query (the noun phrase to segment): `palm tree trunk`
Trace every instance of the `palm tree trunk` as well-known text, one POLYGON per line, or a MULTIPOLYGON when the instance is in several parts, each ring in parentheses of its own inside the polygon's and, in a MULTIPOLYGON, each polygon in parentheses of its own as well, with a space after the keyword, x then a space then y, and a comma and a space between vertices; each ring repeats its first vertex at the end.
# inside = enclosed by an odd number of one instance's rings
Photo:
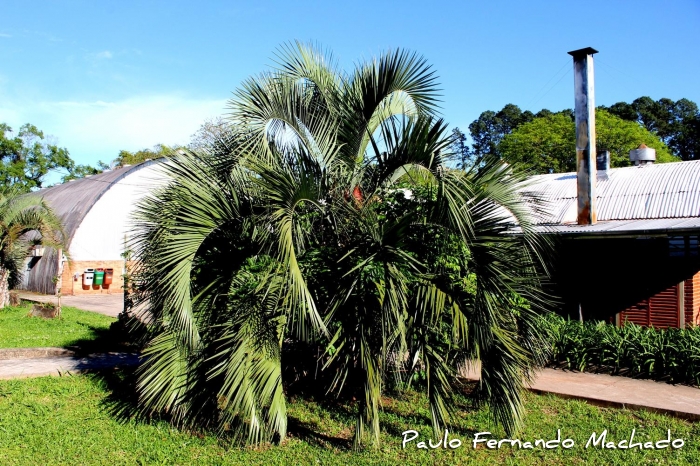
POLYGON ((9 279, 10 271, 4 267, 0 266, 0 310, 10 304, 10 300, 9 279))

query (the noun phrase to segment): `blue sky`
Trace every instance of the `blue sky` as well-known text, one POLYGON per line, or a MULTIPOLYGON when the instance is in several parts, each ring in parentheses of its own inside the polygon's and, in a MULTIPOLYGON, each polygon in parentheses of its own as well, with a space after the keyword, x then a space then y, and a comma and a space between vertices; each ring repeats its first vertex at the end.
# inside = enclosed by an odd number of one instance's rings
POLYGON ((601 51, 595 56, 596 103, 606 105, 647 95, 655 99, 686 97, 700 104, 700 4, 699 0, 635 1, 421 1, 285 2, 77 1, 33 2, 5 0, 0 10, 0 120, 15 128, 28 121, 53 136, 79 164, 113 160, 121 149, 137 150, 159 144, 185 144, 205 119, 226 114, 226 100, 243 79, 270 66, 276 47, 291 40, 313 41, 332 51, 341 65, 348 70, 357 62, 398 46, 424 55, 437 71, 443 91, 442 111, 449 124, 465 129, 483 110, 498 110, 509 102, 533 111, 545 108, 556 110, 573 107, 573 82, 570 50, 591 46, 601 51))

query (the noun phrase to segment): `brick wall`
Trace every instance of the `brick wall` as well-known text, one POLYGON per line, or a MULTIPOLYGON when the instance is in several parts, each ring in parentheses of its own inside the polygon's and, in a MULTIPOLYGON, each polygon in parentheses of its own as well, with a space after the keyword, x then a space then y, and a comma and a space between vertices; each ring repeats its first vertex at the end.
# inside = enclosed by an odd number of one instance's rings
POLYGON ((61 291, 63 295, 83 295, 123 293, 123 284, 124 260, 113 260, 111 261, 72 261, 65 264, 62 276, 62 287, 61 291), (114 270, 113 275, 113 282, 109 285, 97 285, 87 286, 83 285, 83 275, 86 268, 111 268, 114 270), (73 277, 78 274, 77 280, 73 277))

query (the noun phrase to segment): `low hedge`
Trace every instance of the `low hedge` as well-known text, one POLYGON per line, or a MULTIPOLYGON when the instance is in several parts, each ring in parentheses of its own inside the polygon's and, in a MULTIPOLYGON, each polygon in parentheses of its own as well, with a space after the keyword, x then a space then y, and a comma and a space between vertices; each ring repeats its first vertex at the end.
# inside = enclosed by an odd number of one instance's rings
POLYGON ((671 382, 700 386, 700 326, 682 329, 657 329, 628 323, 620 328, 604 322, 585 322, 573 321, 554 314, 550 314, 542 318, 542 325, 547 331, 551 345, 551 364, 574 370, 603 372, 634 377, 649 378, 671 382))

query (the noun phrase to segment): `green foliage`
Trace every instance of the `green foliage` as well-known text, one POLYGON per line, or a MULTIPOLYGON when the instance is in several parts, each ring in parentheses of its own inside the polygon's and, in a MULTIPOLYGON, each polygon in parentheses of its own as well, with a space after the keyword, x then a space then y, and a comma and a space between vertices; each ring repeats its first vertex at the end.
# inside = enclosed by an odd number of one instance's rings
POLYGON ((62 247, 64 235, 60 221, 46 203, 39 197, 35 195, 20 195, 16 188, 0 188, 0 309, 9 303, 8 287, 13 285, 19 281, 25 259, 31 246, 39 243, 58 248, 62 247))
POLYGON ((19 128, 19 132, 14 137, 12 128, 5 123, 0 123, 0 186, 10 187, 19 192, 27 192, 43 188, 46 175, 52 171, 63 171, 62 182, 99 173, 110 167, 106 164, 98 162, 97 167, 77 164, 72 160, 67 149, 59 147, 49 142, 51 136, 45 136, 43 132, 33 125, 28 123, 19 128))
POLYGON ((487 111, 480 114, 479 118, 470 124, 469 127, 473 142, 473 151, 475 156, 479 158, 486 156, 488 154, 494 154, 498 153, 498 146, 505 136, 521 125, 531 121, 536 117, 533 113, 529 111, 522 112, 518 106, 511 104, 507 104, 504 108, 497 112, 487 111))
MULTIPOLYGON (((574 171, 575 159, 575 135, 573 111, 569 109, 557 112, 543 109, 535 114, 528 111, 523 112, 516 105, 508 104, 498 112, 484 111, 469 127, 472 145, 468 145, 464 134, 456 127, 453 131, 453 150, 457 154, 456 161, 459 168, 470 166, 487 154, 501 156, 507 160, 518 161, 538 173, 574 171)), ((619 102, 609 107, 601 106, 596 110, 597 148, 611 150, 613 168, 629 165, 628 152, 642 143, 657 150, 657 159, 660 163, 680 160, 692 160, 700 157, 700 111, 695 103, 687 99, 673 100, 664 98, 655 101, 648 97, 641 97, 631 103, 619 102)))
POLYGON ((62 178, 62 182, 66 182, 75 179, 83 178, 89 176, 101 173, 105 170, 110 169, 109 165, 108 165, 101 161, 99 161, 96 168, 88 164, 82 165, 75 165, 69 173, 62 178))
POLYGON ((457 168, 466 170, 474 164, 474 155, 471 148, 467 144, 467 138, 465 134, 460 131, 460 129, 455 127, 452 132, 452 140, 450 146, 451 151, 455 154, 455 159, 457 163, 457 168))
POLYGON ((636 123, 623 120, 599 108, 596 113, 597 146, 602 149, 608 149, 611 154, 611 167, 617 167, 630 166, 629 151, 643 144, 656 150, 656 163, 664 163, 678 161, 670 152, 667 146, 654 134, 636 123))
POLYGON ((116 158, 109 163, 99 161, 96 167, 88 165, 76 165, 69 175, 63 178, 63 182, 70 180, 100 173, 106 170, 114 168, 119 168, 130 165, 136 165, 152 159, 171 157, 178 148, 177 146, 171 147, 161 144, 157 144, 151 149, 144 149, 134 152, 126 150, 121 150, 116 158))
POLYGON ((41 188, 45 177, 50 171, 63 169, 69 172, 74 168, 74 163, 70 157, 67 149, 59 147, 46 141, 44 133, 35 126, 28 123, 22 126, 16 136, 12 137, 13 131, 6 123, 0 123, 0 186, 12 187, 23 192, 41 188))
POLYGON ((519 127, 511 133, 506 135, 498 147, 499 154, 508 162, 520 164, 535 173, 568 172, 576 170, 575 124, 566 114, 557 113, 536 119, 519 127))
POLYGON ((171 156, 175 149, 161 144, 157 144, 153 149, 143 149, 136 152, 132 152, 125 150, 121 150, 113 163, 117 167, 122 167, 126 165, 135 165, 148 160, 171 156))
POLYGON ((619 102, 606 109, 611 113, 623 119, 636 122, 655 134, 668 146, 673 154, 683 160, 692 160, 700 158, 700 112, 696 103, 684 98, 677 101, 665 98, 655 101, 648 96, 637 98, 631 103, 619 102))
MULTIPOLYGON (((535 119, 522 125, 504 137, 498 147, 498 154, 510 163, 519 163, 536 173, 563 172, 576 171, 576 146, 574 121, 564 113, 557 113, 535 119)), ((629 151, 636 148, 643 143, 656 150, 658 164, 677 160, 670 153, 664 143, 656 136, 637 123, 626 121, 598 108, 596 112, 596 144, 599 150, 606 149, 611 152, 611 167, 620 167, 632 165, 629 159, 629 151)))
POLYGON ((437 440, 431 433, 429 400, 423 395, 411 392, 383 399, 381 449, 352 452, 350 433, 353 426, 352 404, 325 399, 292 398, 289 403, 290 435, 283 445, 260 448, 238 448, 209 432, 179 430, 159 419, 143 420, 128 416, 114 416, 112 408, 129 399, 130 378, 128 373, 110 371, 90 376, 48 377, 0 381, 0 463, 7 466, 62 465, 76 464, 87 465, 303 465, 312 464, 335 465, 466 465, 617 464, 668 464, 687 465, 700 463, 700 424, 650 412, 600 408, 583 402, 527 393, 524 398, 527 408, 526 427, 518 436, 524 440, 556 438, 557 429, 561 429, 562 438, 571 437, 577 442, 573 449, 520 450, 504 445, 501 449, 471 448, 474 432, 492 431, 495 438, 506 438, 502 430, 489 424, 489 410, 476 410, 462 396, 457 396, 458 414, 450 432, 450 438, 459 438, 463 442, 460 448, 423 450, 415 448, 415 440, 403 450, 401 432, 411 429, 418 431, 422 439, 437 440), (679 450, 668 448, 661 450, 618 450, 583 447, 593 431, 599 433, 608 429, 608 439, 628 439, 632 429, 636 429, 635 439, 642 442, 663 439, 670 428, 673 436, 685 439, 685 446, 679 450))
POLYGON ((542 319, 542 325, 549 331, 552 348, 552 363, 565 363, 568 368, 581 371, 593 369, 618 375, 638 376, 700 386, 700 327, 692 327, 681 329, 655 329, 651 327, 643 327, 629 323, 619 327, 603 322, 583 322, 567 320, 553 313, 542 319))
POLYGON ((337 396, 356 399, 354 447, 368 440, 378 446, 381 396, 422 370, 435 433, 447 425, 454 409, 453 394, 457 356, 482 360, 481 383, 473 395, 475 401, 488 403, 493 417, 512 433, 522 424, 522 387, 535 365, 544 362, 546 346, 533 322, 543 302, 541 262, 549 245, 534 232, 529 211, 520 194, 525 176, 488 157, 468 172, 448 168, 450 139, 445 123, 435 117, 437 96, 434 73, 420 56, 402 51, 388 52, 346 74, 335 68, 332 56, 298 43, 280 50, 278 69, 247 80, 230 103, 231 124, 226 137, 203 153, 175 155, 166 166, 173 181, 140 204, 132 249, 139 260, 134 274, 135 306, 144 305, 148 335, 137 383, 140 407, 145 413, 168 413, 177 424, 214 426, 249 444, 284 440, 288 425, 284 366, 302 367, 305 359, 318 359, 318 371, 293 370, 301 378, 322 371, 315 384, 337 396), (309 348, 296 361, 285 361, 285 348, 309 348), (521 236, 503 235, 515 219, 524 230, 521 236), (517 296, 526 299, 531 306, 515 306, 517 296))

